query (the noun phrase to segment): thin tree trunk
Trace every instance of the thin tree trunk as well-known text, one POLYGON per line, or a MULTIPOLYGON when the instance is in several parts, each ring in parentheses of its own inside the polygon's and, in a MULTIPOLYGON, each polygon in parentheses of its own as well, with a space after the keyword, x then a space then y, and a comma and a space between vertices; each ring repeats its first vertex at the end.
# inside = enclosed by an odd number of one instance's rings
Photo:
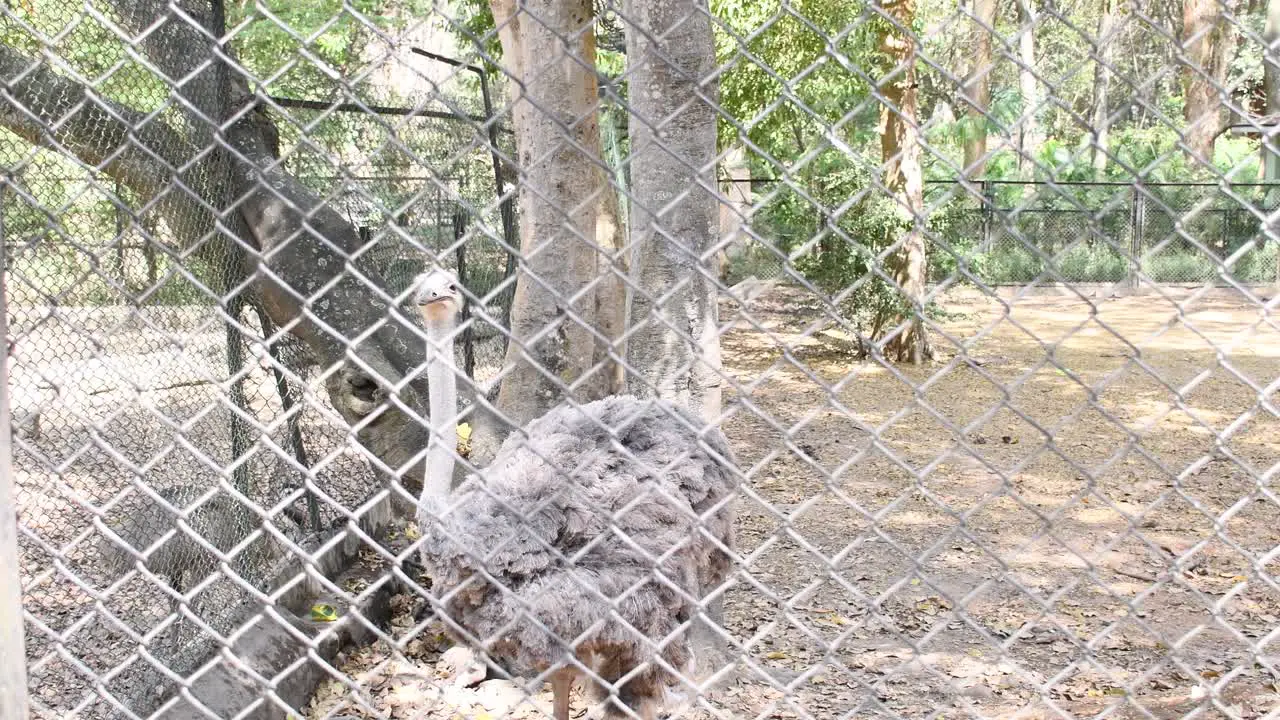
POLYGON ((511 337, 497 406, 510 424, 523 425, 568 398, 587 402, 610 392, 614 375, 598 361, 611 338, 599 320, 601 248, 597 234, 601 172, 595 86, 592 3, 588 0, 529 0, 518 5, 512 0, 493 0, 491 5, 503 45, 504 70, 509 73, 521 180, 521 266, 511 314, 511 337))
POLYGON ((1223 26, 1219 0, 1183 0, 1182 60, 1187 66, 1184 72, 1184 89, 1185 95, 1183 140, 1193 160, 1207 166, 1212 166, 1214 141, 1222 125, 1222 105, 1220 95, 1226 68, 1219 66, 1226 30, 1223 26))
POLYGON ((991 93, 991 77, 994 71, 992 53, 992 37, 996 20, 997 6, 996 0, 973 0, 973 11, 976 37, 973 47, 973 58, 970 71, 963 87, 969 103, 968 115, 970 121, 964 149, 964 166, 966 175, 971 178, 982 178, 986 164, 988 115, 990 111, 991 93))
POLYGON ((677 399, 702 412, 710 421, 719 417, 721 400, 718 320, 712 254, 717 243, 719 219, 715 177, 717 81, 714 44, 707 0, 669 0, 662 2, 627 0, 623 9, 626 17, 631 139, 633 282, 630 334, 628 342, 629 391, 639 396, 677 399))
POLYGON ((1036 66, 1035 17, 1034 0, 1018 0, 1019 20, 1021 27, 1019 38, 1019 87, 1023 109, 1022 128, 1020 133, 1018 165, 1024 175, 1029 174, 1028 170, 1034 167, 1033 160, 1039 152, 1042 141, 1040 125, 1038 119, 1039 91, 1034 71, 1036 66))
MULTIPOLYGON (((886 100, 880 111, 882 162, 885 187, 893 193, 905 228, 900 239, 891 236, 899 230, 890 229, 889 243, 898 240, 899 246, 889 262, 893 277, 909 306, 906 329, 899 329, 886 346, 885 353, 890 359, 918 364, 932 358, 932 351, 923 321, 926 265, 926 246, 923 231, 923 177, 918 119, 918 86, 916 78, 916 50, 913 37, 900 35, 897 29, 891 27, 885 30, 880 40, 880 50, 898 70, 881 90, 886 100)), ((901 28, 912 28, 917 0, 892 0, 881 5, 901 28)))
POLYGON ((1093 142, 1091 148, 1091 163, 1096 176, 1100 178, 1104 173, 1108 159, 1106 151, 1109 135, 1109 87, 1111 80, 1111 51, 1113 44, 1112 29, 1115 23, 1115 13, 1114 0, 1100 0, 1100 9, 1096 40, 1095 67, 1092 102, 1093 106, 1092 122, 1093 142))

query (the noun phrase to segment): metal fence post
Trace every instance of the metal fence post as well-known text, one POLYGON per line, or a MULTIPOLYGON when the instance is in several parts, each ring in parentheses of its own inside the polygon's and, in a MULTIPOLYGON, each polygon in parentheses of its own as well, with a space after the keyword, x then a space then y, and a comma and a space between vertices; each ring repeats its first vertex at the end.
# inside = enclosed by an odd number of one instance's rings
MULTIPOLYGON (((410 47, 411 52, 476 74, 479 80, 485 117, 484 126, 488 138, 494 177, 496 196, 499 200, 499 209, 507 258, 504 274, 504 281, 510 281, 516 273, 521 248, 516 223, 515 195, 506 193, 503 166, 498 139, 498 129, 488 79, 488 74, 482 67, 415 47, 410 47)), ((510 327, 510 312, 515 290, 515 283, 511 281, 501 294, 499 302, 503 310, 502 327, 510 327)))
MULTIPOLYGON (((465 238, 468 226, 469 215, 463 207, 459 205, 454 208, 452 220, 453 226, 453 236, 456 247, 455 252, 458 277, 464 279, 468 277, 467 270, 467 258, 465 238)), ((463 306, 460 316, 460 323, 464 329, 461 338, 464 360, 464 370, 468 378, 474 378, 476 361, 475 354, 475 336, 473 324, 469 322, 471 315, 471 308, 469 304, 463 306)))
POLYGON ((1145 224, 1145 205, 1141 194, 1140 183, 1135 183, 1130 190, 1130 241, 1128 271, 1126 277, 1126 283, 1129 288, 1136 290, 1139 285, 1139 278, 1143 237, 1143 228, 1145 224))
POLYGON ((981 229, 982 237, 981 246, 984 253, 991 252, 993 244, 993 218, 995 206, 994 189, 992 181, 985 178, 982 182, 982 225, 981 229))
MULTIPOLYGON (((4 222, 0 214, 0 333, 6 340, 6 351, 0 374, 0 718, 7 720, 24 720, 27 716, 24 631, 23 613, 19 569, 17 507, 12 481, 11 462, 12 454, 8 383, 8 344, 7 309, 4 299, 7 260, 4 248, 4 222)), ((7 187, 7 179, 0 179, 0 200, 7 187)))
MULTIPOLYGON (((115 265, 116 275, 120 282, 121 288, 127 291, 129 287, 126 262, 126 250, 125 243, 126 227, 123 215, 125 211, 122 205, 114 202, 113 208, 115 239, 115 265)), ((114 180, 114 191, 116 198, 123 197, 119 180, 114 180)))

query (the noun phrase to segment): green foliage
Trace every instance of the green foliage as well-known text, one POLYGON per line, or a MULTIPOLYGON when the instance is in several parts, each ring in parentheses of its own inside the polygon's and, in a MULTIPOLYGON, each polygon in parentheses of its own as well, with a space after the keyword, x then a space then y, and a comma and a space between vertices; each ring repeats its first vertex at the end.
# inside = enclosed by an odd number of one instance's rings
POLYGON ((779 278, 783 276, 786 260, 768 248, 753 244, 730 256, 724 272, 725 282, 730 286, 751 277, 763 279, 779 278))
POLYGON ((1261 247, 1255 245, 1234 263, 1232 270, 1233 276, 1241 282, 1258 284, 1275 282, 1280 279, 1280 275, 1277 271, 1280 258, 1280 244, 1273 241, 1267 243, 1261 247))
MULTIPOLYGON (((971 274, 987 285, 1019 285, 1036 282, 1093 283, 1115 283, 1125 280, 1130 271, 1130 260, 1114 248, 1102 243, 1082 243, 1051 257, 1049 263, 1026 246, 1006 241, 986 253, 972 253, 965 257, 966 266, 971 274)), ((1219 278, 1225 267, 1199 250, 1165 249, 1147 253, 1141 262, 1141 272, 1152 281, 1160 283, 1203 283, 1219 278)), ((1227 274, 1237 282, 1249 284, 1273 283, 1277 275, 1277 257, 1280 253, 1274 242, 1261 247, 1253 246, 1226 269, 1227 274)), ((953 275, 956 263, 931 267, 931 274, 935 280, 953 275)), ((931 261, 938 263, 942 255, 935 253, 931 261)))
MULTIPOLYGON (((875 335, 885 318, 897 317, 909 309, 901 294, 886 279, 891 273, 888 267, 888 246, 907 231, 908 225, 895 200, 882 192, 874 192, 869 168, 851 166, 843 154, 832 150, 820 154, 814 162, 812 176, 805 176, 806 182, 776 186, 770 200, 758 206, 752 222, 758 228, 765 228, 777 249, 787 255, 794 270, 838 302, 847 320, 866 335, 875 335)), ((777 255, 761 248, 738 259, 730 269, 732 278, 754 272, 765 278, 776 276, 777 255)), ((941 214, 927 232, 936 234, 948 218, 941 214)))
POLYGON ((243 0, 226 5, 228 28, 239 28, 232 41, 240 64, 251 72, 262 84, 263 90, 270 94, 315 98, 329 98, 342 79, 349 76, 368 38, 376 31, 388 31, 400 27, 417 11, 426 11, 430 6, 418 0, 402 6, 389 0, 243 0))
MULTIPOLYGON (((116 195, 129 207, 143 208, 143 202, 130 202, 128 188, 115 187, 110 180, 89 171, 78 162, 45 150, 36 150, 17 137, 0 130, 0 161, 26 196, 5 192, 3 211, 6 240, 17 247, 9 259, 15 276, 14 295, 32 303, 95 304, 137 300, 146 304, 185 304, 211 301, 183 273, 212 273, 193 258, 182 259, 182 269, 159 249, 149 260, 136 224, 154 224, 159 211, 150 206, 141 219, 127 216, 108 195, 116 195)), ((230 44, 240 63, 262 82, 264 92, 297 97, 332 97, 359 58, 365 42, 375 30, 390 30, 434 7, 422 0, 243 0, 226 5, 228 27, 234 31, 230 44)), ((103 0, 86 0, 93 12, 85 12, 85 3, 14 3, 0 18, 5 43, 35 57, 53 54, 58 60, 50 68, 88 82, 95 92, 135 110, 154 112, 172 101, 172 81, 157 75, 140 62, 111 24, 116 21, 114 8, 103 0)), ((392 157, 387 129, 344 118, 313 125, 305 130, 290 122, 281 122, 286 148, 304 133, 339 157, 378 155, 371 161, 404 167, 406 159, 392 157)), ((168 228, 151 228, 155 238, 169 237, 168 228)), ((337 172, 325 157, 326 176, 337 172)), ((176 113, 165 111, 158 115, 162 123, 176 113)), ((332 190, 332 180, 321 189, 332 190)))
POLYGON ((1277 248, 1274 242, 1261 247, 1255 245, 1229 266, 1218 262, 1199 251, 1179 250, 1166 250, 1152 254, 1143 260, 1143 272, 1155 282, 1180 283, 1201 283, 1219 278, 1225 273, 1238 282, 1249 284, 1261 284, 1274 282, 1277 277, 1277 248))
POLYGON ((57 71, 66 70, 90 81, 96 91, 104 96, 145 112, 157 110, 170 95, 169 87, 163 78, 153 73, 129 54, 119 36, 93 14, 85 12, 86 5, 107 19, 114 16, 113 7, 101 0, 87 0, 83 3, 42 2, 38 4, 22 2, 12 3, 0 17, 0 33, 4 43, 32 57, 50 53, 58 58, 57 71))
POLYGON ((981 254, 975 257, 974 266, 977 270, 977 274, 986 284, 1008 284, 1012 283, 1023 284, 1036 280, 1045 271, 1042 259, 1027 248, 1020 246, 1012 246, 999 249, 990 253, 981 254))
MULTIPOLYGON (((202 304, 213 300, 189 282, 172 259, 159 249, 153 255, 155 279, 143 248, 147 233, 154 233, 154 214, 132 215, 110 200, 112 194, 134 207, 128 188, 115 186, 109 179, 87 175, 77 163, 52 152, 34 151, 6 131, 0 130, 0 160, 13 169, 13 185, 0 194, 9 271, 10 301, 19 304, 106 305, 124 302, 151 305, 202 304)), ((195 257, 183 261, 187 271, 198 276, 208 269, 195 257)))
MULTIPOLYGON (((733 122, 721 121, 721 144, 727 146, 744 142, 759 150, 749 155, 755 177, 784 177, 774 193, 758 207, 752 221, 788 258, 796 271, 838 300, 850 321, 866 330, 879 320, 905 310, 900 293, 885 280, 883 250, 906 231, 906 223, 895 201, 875 184, 879 181, 879 104, 868 81, 890 71, 878 49, 879 36, 888 29, 885 21, 856 4, 832 0, 811 0, 751 2, 744 0, 711 0, 712 13, 723 23, 717 35, 718 61, 729 69, 720 79, 720 102, 733 122)), ((764 255, 743 257, 731 272, 742 272, 749 263, 770 263, 764 255)))
POLYGON ((1112 247, 1106 244, 1081 243, 1076 245, 1054 258, 1054 266, 1059 278, 1073 282, 1088 282, 1101 283, 1117 282, 1125 278, 1130 263, 1112 247))
POLYGON ((1142 264, 1143 273, 1156 282, 1201 282, 1218 275, 1217 265, 1200 253, 1184 252, 1161 252, 1145 259, 1142 264))
POLYGON ((496 64, 503 56, 499 35, 495 28, 495 24, 489 0, 456 0, 453 10, 450 14, 453 20, 451 27, 462 46, 475 45, 487 62, 496 64))
POLYGON ((857 4, 831 0, 763 0, 711 0, 712 13, 721 23, 716 36, 718 62, 731 68, 720 78, 720 103, 735 122, 721 122, 722 144, 734 144, 742 133, 773 157, 785 158, 802 156, 817 138, 838 125, 834 135, 851 144, 865 144, 875 133, 876 105, 864 102, 870 93, 864 77, 873 54, 875 30, 857 4), (814 28, 829 29, 830 35, 814 28))

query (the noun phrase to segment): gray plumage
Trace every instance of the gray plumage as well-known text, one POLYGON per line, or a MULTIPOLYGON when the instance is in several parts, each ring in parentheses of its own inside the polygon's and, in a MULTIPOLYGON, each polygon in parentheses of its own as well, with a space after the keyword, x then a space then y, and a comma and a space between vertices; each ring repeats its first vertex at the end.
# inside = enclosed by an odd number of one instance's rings
POLYGON ((716 428, 699 434, 703 421, 687 409, 667 402, 617 396, 576 407, 558 407, 508 437, 487 469, 469 476, 447 499, 425 499, 418 518, 423 534, 422 558, 448 616, 498 660, 521 671, 543 671, 563 665, 574 655, 610 684, 649 662, 618 689, 618 701, 646 716, 681 684, 675 672, 687 673, 693 665, 687 630, 704 592, 716 589, 729 575, 733 542, 733 496, 737 482, 734 460, 724 435, 716 428))

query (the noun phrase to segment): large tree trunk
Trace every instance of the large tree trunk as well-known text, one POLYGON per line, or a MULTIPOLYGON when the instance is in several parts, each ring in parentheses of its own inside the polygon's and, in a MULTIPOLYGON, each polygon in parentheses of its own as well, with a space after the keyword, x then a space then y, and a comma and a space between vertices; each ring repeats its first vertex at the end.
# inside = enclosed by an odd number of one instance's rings
MULTIPOLYGON (((601 336, 595 344, 594 365, 605 370, 608 385, 605 392, 616 393, 625 387, 624 364, 613 359, 625 355, 621 345, 625 327, 627 294, 624 278, 629 269, 626 234, 619 210, 619 198, 613 174, 603 152, 604 133, 600 128, 599 83, 595 73, 591 73, 581 87, 580 105, 597 115, 596 145, 598 194, 596 199, 595 238, 599 251, 596 274, 595 317, 601 336)), ((594 29, 583 34, 584 58, 593 69, 596 62, 596 45, 594 29)))
MULTIPOLYGON (((688 405, 713 424, 721 415, 720 355, 715 273, 713 258, 719 235, 716 163, 718 81, 714 41, 707 0, 625 0, 623 12, 626 29, 630 124, 632 282, 627 349, 628 391, 640 397, 660 397, 688 405)), ((706 618, 696 617, 691 634, 700 678, 714 677, 732 664, 720 634, 725 624, 721 594, 707 604, 706 618)))
POLYGON ((631 139, 633 282, 630 331, 627 347, 630 392, 639 396, 676 399, 702 412, 710 421, 719 417, 721 400, 717 304, 712 257, 717 240, 719 220, 715 172, 717 126, 714 105, 718 98, 714 42, 706 0, 669 0, 662 2, 628 0, 623 8, 626 17, 631 139))
POLYGON ((1115 11, 1114 0, 1100 0, 1100 8, 1096 39, 1096 49, 1094 54, 1095 68, 1093 86, 1093 99, 1091 161, 1096 175, 1100 178, 1105 170, 1108 158, 1106 149, 1109 138, 1109 87, 1111 79, 1112 47, 1114 43, 1112 32, 1115 22, 1115 11))
POLYGON ((1264 44, 1263 60, 1264 72, 1263 83, 1265 99, 1265 114, 1272 117, 1280 116, 1280 0, 1267 0, 1264 30, 1264 44))
POLYGON ((970 121, 964 149, 964 173, 971 178, 982 178, 986 164, 988 115, 990 111, 991 93, 991 77, 994 71, 992 53, 992 37, 996 20, 997 6, 996 0, 974 0, 973 9, 976 36, 973 48, 972 64, 964 85, 964 91, 969 103, 968 114, 970 121))
POLYGON ((924 233, 923 173, 921 163, 920 131, 918 121, 918 86, 916 78, 916 49, 913 36, 903 34, 897 28, 912 29, 916 5, 914 0, 891 0, 881 5, 898 27, 886 27, 880 39, 880 50, 889 59, 892 69, 888 83, 880 88, 885 100, 880 112, 883 182, 896 201, 901 228, 890 228, 889 242, 899 244, 890 263, 893 278, 909 307, 905 328, 899 328, 886 346, 885 353, 891 360, 921 363, 931 358, 932 353, 923 320, 926 272, 926 249, 924 233))
POLYGON ((1019 139, 1019 167, 1026 175, 1028 169, 1034 167, 1033 160, 1038 153, 1042 144, 1041 131, 1038 118, 1039 91, 1034 70, 1036 66, 1035 17, 1033 0, 1018 0, 1019 18, 1021 29, 1019 40, 1019 87, 1023 109, 1022 126, 1019 139))
POLYGON ((1223 107, 1222 96, 1227 67, 1223 57, 1229 35, 1229 29, 1223 19, 1219 0, 1183 0, 1182 58, 1187 67, 1184 72, 1184 89, 1185 95, 1183 140, 1193 160, 1206 166, 1212 166, 1214 142, 1222 126, 1223 107))
POLYGON ((116 5, 123 27, 140 36, 153 26, 141 48, 167 77, 184 79, 177 92, 182 101, 178 120, 170 125, 109 101, 0 43, 0 81, 6 82, 9 102, 0 103, 0 124, 31 142, 54 149, 126 185, 159 212, 180 245, 177 253, 202 255, 225 274, 202 280, 220 296, 245 276, 276 325, 304 340, 323 365, 343 367, 327 381, 331 401, 347 421, 359 424, 358 437, 380 462, 380 469, 406 478, 412 489, 421 476, 421 464, 413 461, 427 438, 416 415, 426 396, 425 379, 415 378, 425 359, 415 312, 392 312, 383 298, 386 285, 375 275, 370 284, 344 271, 349 257, 360 246, 356 230, 312 193, 278 168, 270 150, 276 141, 273 125, 251 106, 256 102, 241 78, 215 62, 208 5, 192 0, 172 6, 166 2, 120 0, 116 5), (214 129, 230 117, 237 118, 223 134, 214 129), (384 402, 395 391, 402 397, 398 404, 384 402), (210 207, 224 213, 216 224, 210 207), (234 200, 234 211, 222 212, 234 200))
MULTIPOLYGON (((1280 117, 1280 0, 1267 0, 1264 33, 1265 48, 1263 54, 1264 76, 1265 113, 1269 120, 1263 129, 1264 133, 1261 151, 1263 156, 1264 181, 1268 183, 1280 183, 1280 136, 1274 133, 1280 129, 1276 119, 1280 117)), ((1280 205, 1280 189, 1268 187, 1265 200, 1267 209, 1273 213, 1280 205)), ((1266 240, 1274 245, 1280 245, 1280 228, 1273 222, 1268 224, 1270 232, 1266 240)), ((1276 286, 1280 289, 1280 253, 1277 253, 1277 265, 1275 279, 1276 286)))
POLYGON ((503 46, 504 70, 509 75, 521 181, 521 253, 520 272, 511 315, 511 337, 497 406, 506 421, 519 427, 569 398, 585 402, 605 395, 613 389, 613 371, 599 360, 606 355, 612 329, 599 318, 602 270, 612 260, 596 234, 602 182, 594 63, 593 20, 591 0, 529 0, 518 5, 512 0, 493 0, 491 6, 503 46))

